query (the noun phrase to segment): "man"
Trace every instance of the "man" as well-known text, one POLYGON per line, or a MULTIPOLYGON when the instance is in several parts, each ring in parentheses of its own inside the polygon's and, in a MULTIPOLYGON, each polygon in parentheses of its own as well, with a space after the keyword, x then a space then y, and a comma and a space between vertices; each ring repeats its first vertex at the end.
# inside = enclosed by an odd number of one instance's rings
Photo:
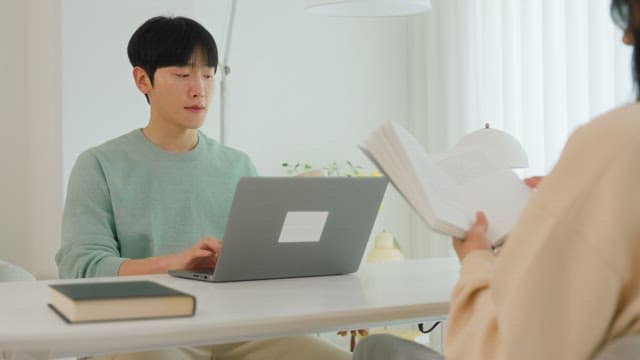
MULTIPOLYGON (((237 181, 243 176, 256 176, 256 169, 246 154, 217 143, 198 130, 202 125, 212 98, 218 59, 216 44, 210 33, 195 21, 185 18, 156 17, 147 21, 133 34, 128 46, 128 55, 133 68, 134 83, 150 105, 150 118, 146 128, 137 129, 89 150, 80 155, 71 173, 63 217, 62 246, 56 256, 60 278, 68 278, 163 273, 170 269, 191 269, 214 268, 221 245, 219 239, 223 234, 237 181)), ((241 359, 250 356, 254 358, 311 359, 347 359, 350 355, 314 337, 301 337, 193 348, 172 349, 145 353, 115 355, 115 358, 192 359, 196 358, 241 359)))

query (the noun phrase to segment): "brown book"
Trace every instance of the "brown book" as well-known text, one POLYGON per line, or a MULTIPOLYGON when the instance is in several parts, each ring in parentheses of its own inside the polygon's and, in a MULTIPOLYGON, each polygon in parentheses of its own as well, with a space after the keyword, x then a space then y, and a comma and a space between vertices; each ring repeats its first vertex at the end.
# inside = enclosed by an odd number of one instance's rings
POLYGON ((83 282, 64 284, 55 284, 49 285, 52 289, 52 297, 49 306, 66 321, 70 323, 121 320, 159 318, 192 316, 195 312, 196 304, 196 297, 151 281, 124 281, 122 282, 83 282))

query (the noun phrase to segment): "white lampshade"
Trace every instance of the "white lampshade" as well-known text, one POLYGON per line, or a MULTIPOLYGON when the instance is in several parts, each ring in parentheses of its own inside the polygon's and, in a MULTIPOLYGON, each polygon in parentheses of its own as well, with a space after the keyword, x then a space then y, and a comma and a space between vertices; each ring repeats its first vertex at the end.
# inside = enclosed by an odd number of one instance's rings
POLYGON ((462 138, 455 146, 470 146, 482 148, 492 160, 501 162, 513 168, 524 168, 529 167, 528 158, 524 149, 520 143, 512 136, 506 132, 491 128, 486 123, 485 128, 470 133, 462 138))
POLYGON ((403 16, 407 15, 411 15, 427 11, 431 8, 431 0, 307 0, 306 10, 312 14, 330 16, 359 17, 403 16))

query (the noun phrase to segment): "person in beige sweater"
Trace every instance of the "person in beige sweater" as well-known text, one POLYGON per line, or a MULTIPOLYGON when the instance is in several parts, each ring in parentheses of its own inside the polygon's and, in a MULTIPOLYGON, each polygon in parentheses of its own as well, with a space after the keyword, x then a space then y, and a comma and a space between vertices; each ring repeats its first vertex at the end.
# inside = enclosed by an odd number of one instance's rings
MULTIPOLYGON (((640 192, 635 188, 640 177, 640 102, 616 109, 596 118, 573 133, 553 171, 542 181, 528 203, 499 255, 493 252, 486 236, 487 220, 482 212, 478 212, 476 222, 464 239, 453 239, 453 246, 462 262, 460 278, 452 293, 448 323, 445 336, 445 354, 447 359, 525 360, 530 359, 589 359, 599 354, 605 345, 630 334, 640 334, 640 192)), ((356 350, 355 359, 440 359, 440 355, 423 347, 383 336, 364 339, 356 350)), ((624 43, 635 45, 634 54, 635 72, 640 71, 640 27, 634 25, 640 21, 640 0, 612 0, 611 10, 615 20, 625 28, 624 43)), ((640 343, 634 356, 640 360, 640 343)))

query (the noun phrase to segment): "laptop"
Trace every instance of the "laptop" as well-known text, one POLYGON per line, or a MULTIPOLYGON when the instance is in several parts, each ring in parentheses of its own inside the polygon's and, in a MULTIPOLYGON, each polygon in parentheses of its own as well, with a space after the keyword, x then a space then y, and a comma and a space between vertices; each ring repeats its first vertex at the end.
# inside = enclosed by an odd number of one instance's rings
POLYGON ((381 177, 244 177, 238 182, 223 239, 223 246, 215 270, 207 272, 195 271, 171 270, 168 274, 179 277, 206 281, 221 282, 348 274, 357 271, 373 227, 388 181, 381 177))

